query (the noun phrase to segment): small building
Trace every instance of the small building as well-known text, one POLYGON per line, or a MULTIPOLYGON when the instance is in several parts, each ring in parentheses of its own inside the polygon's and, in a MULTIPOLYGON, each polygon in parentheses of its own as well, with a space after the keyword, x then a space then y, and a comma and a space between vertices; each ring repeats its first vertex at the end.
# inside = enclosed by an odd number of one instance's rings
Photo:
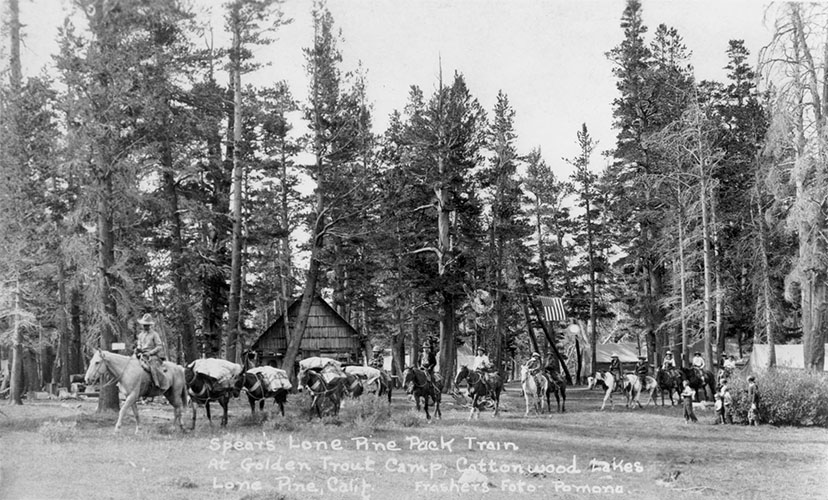
MULTIPOLYGON (((365 347, 361 335, 322 298, 315 294, 300 347, 298 359, 319 356, 333 358, 345 363, 361 364, 365 347)), ((251 346, 250 350, 257 352, 260 364, 281 367, 288 345, 285 334, 285 319, 283 315, 268 327, 251 346)), ((288 327, 292 333, 295 326, 302 300, 301 295, 290 304, 287 314, 288 327)))

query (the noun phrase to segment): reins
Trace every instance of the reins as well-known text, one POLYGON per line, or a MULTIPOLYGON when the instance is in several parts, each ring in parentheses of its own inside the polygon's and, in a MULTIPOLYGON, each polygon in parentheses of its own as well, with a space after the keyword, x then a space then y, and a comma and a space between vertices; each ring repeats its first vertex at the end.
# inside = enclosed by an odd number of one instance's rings
POLYGON ((100 353, 100 358, 107 370, 110 374, 115 375, 115 378, 105 383, 102 388, 111 386, 120 382, 122 377, 130 363, 132 359, 131 357, 128 358, 126 367, 124 369, 119 375, 114 367, 110 365, 103 353, 103 351, 99 351, 100 353))

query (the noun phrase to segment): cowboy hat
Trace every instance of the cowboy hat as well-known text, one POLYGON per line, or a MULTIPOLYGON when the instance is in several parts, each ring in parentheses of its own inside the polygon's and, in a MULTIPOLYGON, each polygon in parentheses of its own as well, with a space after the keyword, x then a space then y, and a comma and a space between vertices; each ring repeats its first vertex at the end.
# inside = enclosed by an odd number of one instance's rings
POLYGON ((617 353, 612 353, 611 356, 611 358, 617 358, 619 357, 617 353))
POLYGON ((476 348, 479 353, 481 351, 485 353, 486 351, 486 349, 484 347, 480 346, 476 348))
POLYGON ((696 352, 695 351, 694 356, 701 356, 701 353, 700 352, 696 352))
POLYGON ((151 314, 147 313, 137 320, 138 323, 142 325, 153 325, 154 323, 151 314))
POLYGON ((640 355, 639 354, 638 359, 645 359, 648 358, 644 355, 640 355))
POLYGON ((665 354, 665 356, 669 356, 672 357, 673 355, 674 354, 670 351, 667 351, 665 354))
POLYGON ((372 351, 376 353, 377 352, 381 352, 382 350, 383 349, 379 346, 374 346, 372 350, 372 351))
POLYGON ((533 358, 537 358, 535 357, 539 358, 540 356, 541 355, 537 352, 533 352, 531 356, 533 358))

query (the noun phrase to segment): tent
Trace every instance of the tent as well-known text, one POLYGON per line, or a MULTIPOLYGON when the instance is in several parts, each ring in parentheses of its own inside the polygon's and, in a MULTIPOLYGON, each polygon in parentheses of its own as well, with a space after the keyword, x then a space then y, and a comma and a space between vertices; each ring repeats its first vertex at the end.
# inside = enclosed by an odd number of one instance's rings
MULTIPOLYGON (((804 369, 803 348, 803 344, 795 344, 791 345, 775 345, 776 363, 778 367, 804 369)), ((770 354, 769 345, 765 344, 754 344, 748 363, 747 368, 754 371, 767 369, 768 365, 769 355, 770 354)), ((828 343, 824 347, 828 352, 828 343)), ((828 371, 828 364, 826 364, 825 371, 828 371)))

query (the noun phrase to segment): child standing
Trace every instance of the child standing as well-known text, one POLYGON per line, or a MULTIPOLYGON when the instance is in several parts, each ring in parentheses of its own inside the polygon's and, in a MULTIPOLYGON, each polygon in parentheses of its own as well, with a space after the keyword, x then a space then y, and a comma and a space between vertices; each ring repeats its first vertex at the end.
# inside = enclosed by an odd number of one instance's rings
POLYGON ((684 388, 681 394, 684 404, 684 411, 685 423, 693 422, 697 422, 697 418, 695 415, 693 408, 693 400, 695 396, 695 390, 691 388, 688 380, 683 380, 683 384, 684 388))
POLYGON ((748 377, 748 402, 750 406, 748 413, 748 425, 754 425, 758 426, 758 409, 759 395, 758 388, 755 382, 755 377, 752 375, 748 377))
POLYGON ((715 411, 717 416, 716 421, 717 424, 725 424, 725 412, 724 408, 723 401, 721 394, 717 393, 715 396, 715 411))
POLYGON ((723 419, 722 423, 733 424, 732 409, 733 400, 729 388, 725 386, 723 390, 723 419))

